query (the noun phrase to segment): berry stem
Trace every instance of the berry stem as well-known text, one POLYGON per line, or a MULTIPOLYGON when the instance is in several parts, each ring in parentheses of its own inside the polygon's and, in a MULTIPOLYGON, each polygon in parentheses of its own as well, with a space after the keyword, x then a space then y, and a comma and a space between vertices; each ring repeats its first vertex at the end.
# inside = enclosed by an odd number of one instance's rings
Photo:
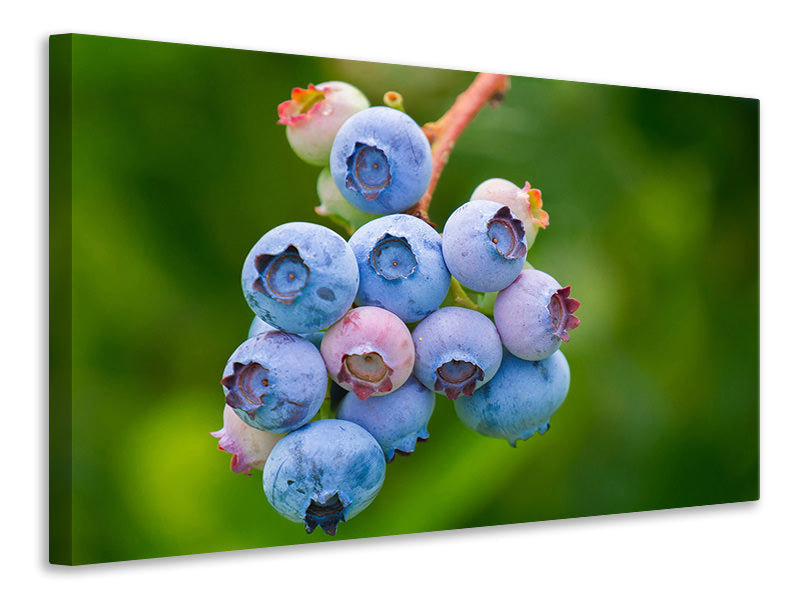
POLYGON ((510 78, 506 75, 479 73, 467 89, 459 95, 449 110, 439 120, 424 125, 423 130, 431 144, 433 160, 433 169, 428 187, 419 201, 406 212, 419 218, 430 224, 428 212, 434 191, 456 141, 462 132, 484 105, 496 106, 501 102, 510 86, 510 78))
MULTIPOLYGON (((493 301, 491 306, 482 306, 471 299, 461 285, 455 278, 451 277, 449 293, 451 297, 453 305, 459 306, 480 312, 490 317, 493 317, 493 301)), ((444 304, 448 304, 446 299, 444 304)))

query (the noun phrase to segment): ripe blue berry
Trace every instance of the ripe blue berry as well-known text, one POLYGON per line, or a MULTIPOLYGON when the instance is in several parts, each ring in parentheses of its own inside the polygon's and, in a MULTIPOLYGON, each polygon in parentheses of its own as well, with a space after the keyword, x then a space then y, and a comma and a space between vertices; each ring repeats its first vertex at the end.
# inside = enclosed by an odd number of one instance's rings
POLYGON ((366 306, 352 309, 339 321, 327 330, 321 343, 321 352, 330 375, 339 386, 354 392, 362 400, 372 395, 384 395, 401 386, 412 373, 414 361, 414 347, 408 328, 395 314, 378 307, 366 306))
POLYGON ((318 526, 330 535, 334 535, 339 522, 351 519, 370 504, 382 486, 385 474, 385 460, 380 445, 366 430, 352 422, 335 419, 313 421, 302 428, 288 434, 275 445, 264 466, 263 487, 268 501, 280 514, 291 521, 305 524, 306 532, 311 533, 318 526))
POLYGON ((246 258, 242 273, 242 287, 247 302, 259 318, 276 328, 298 334, 315 332, 326 328, 341 318, 353 303, 358 286, 358 267, 351 248, 343 238, 328 228, 316 224, 295 222, 281 225, 267 232, 253 247, 246 258))
POLYGON ((508 206, 511 210, 523 223, 525 230, 526 242, 529 248, 533 243, 539 229, 543 229, 549 225, 549 214, 542 209, 542 199, 540 190, 530 188, 529 182, 525 182, 524 188, 520 188, 508 180, 497 178, 493 178, 485 181, 477 186, 470 197, 470 201, 482 200, 495 202, 508 206))
POLYGON ((300 427, 309 421, 321 407, 327 389, 327 373, 324 362, 319 352, 312 343, 299 336, 279 331, 272 331, 248 339, 237 348, 228 360, 221 382, 225 395, 226 402, 246 424, 261 430, 276 433, 283 433, 300 427))
POLYGON ((455 402, 456 413, 465 425, 477 432, 490 437, 505 439, 514 447, 519 440, 526 440, 536 432, 543 434, 549 429, 551 417, 564 402, 569 388, 570 375, 568 363, 562 352, 557 351, 544 360, 533 362, 520 359, 504 350, 503 361, 495 376, 471 397, 460 397, 455 402))
POLYGON ((421 219, 405 214, 398 214, 381 217, 371 221, 357 230, 349 240, 359 266, 359 287, 356 297, 356 304, 378 306, 394 313, 406 322, 417 322, 438 308, 447 294, 451 278, 441 253, 441 239, 438 233, 421 219))
POLYGON ((344 197, 357 208, 370 214, 387 214, 404 211, 417 202, 427 188, 432 170, 432 156, 429 142, 419 126, 406 113, 386 107, 373 107, 353 115, 340 127, 333 144, 330 160, 330 168, 334 181, 344 197))
POLYGON ((395 453, 407 455, 413 452, 417 441, 424 441, 428 439, 427 425, 435 406, 434 393, 425 387, 412 375, 400 388, 384 396, 374 396, 361 401, 352 391, 346 395, 338 409, 337 418, 357 423, 369 432, 379 443, 385 455, 387 463, 393 460, 395 453))
POLYGON ((469 288, 481 292, 491 292, 500 290, 511 284, 523 268, 527 251, 523 224, 508 207, 495 202, 485 201, 472 201, 464 204, 454 211, 445 224, 442 236, 442 252, 448 268, 455 279, 469 288))
POLYGON ((297 155, 306 162, 316 165, 328 165, 331 147, 337 131, 350 116, 369 107, 369 102, 362 92, 350 84, 337 81, 332 81, 316 85, 310 84, 307 89, 294 88, 290 99, 278 105, 279 123, 287 126, 287 138, 290 145, 297 155))
POLYGON ((510 286, 498 293, 494 307, 494 315, 496 326, 505 347, 514 355, 525 360, 542 360, 557 350, 563 342, 569 341, 569 331, 581 323, 573 314, 580 304, 577 300, 569 297, 571 287, 562 287, 556 280, 546 273, 533 269, 525 269, 510 286))
POLYGON ((434 312, 419 323, 412 334, 416 353, 414 368, 414 376, 429 389, 442 393, 452 400, 463 394, 472 395, 475 390, 489 381, 499 368, 502 358, 502 343, 495 327, 491 320, 479 312, 459 307, 444 307, 434 312))

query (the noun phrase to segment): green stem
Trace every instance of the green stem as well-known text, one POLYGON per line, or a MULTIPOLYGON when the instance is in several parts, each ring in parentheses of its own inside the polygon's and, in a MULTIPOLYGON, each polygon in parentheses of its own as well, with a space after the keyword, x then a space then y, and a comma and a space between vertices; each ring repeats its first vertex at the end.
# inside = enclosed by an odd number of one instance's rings
POLYGON ((482 307, 470 298, 462 286, 455 278, 451 277, 450 288, 449 290, 454 304, 476 311, 491 317, 493 315, 493 311, 491 307, 490 308, 482 307))

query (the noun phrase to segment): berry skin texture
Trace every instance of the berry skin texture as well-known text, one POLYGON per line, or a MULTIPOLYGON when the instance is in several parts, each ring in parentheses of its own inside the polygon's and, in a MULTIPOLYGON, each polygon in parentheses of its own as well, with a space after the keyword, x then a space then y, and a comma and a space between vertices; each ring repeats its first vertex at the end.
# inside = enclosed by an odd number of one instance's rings
POLYGON ((339 321, 327 330, 321 343, 321 352, 331 378, 340 386, 354 393, 362 400, 374 395, 384 395, 402 386, 412 373, 414 362, 414 345, 407 327, 395 314, 378 307, 366 306, 352 309, 339 321))
POLYGON ((570 378, 569 366, 562 352, 558 350, 544 360, 533 362, 520 359, 505 350, 500 369, 491 381, 481 388, 471 397, 461 397, 454 402, 457 415, 466 426, 479 433, 491 437, 505 439, 515 448, 517 441, 529 439, 536 431, 543 435, 549 428, 551 417, 563 403, 568 393, 570 378))
POLYGON ((442 237, 442 251, 447 266, 454 278, 467 287, 478 292, 493 292, 503 289, 513 282, 524 266, 527 249, 523 224, 508 207, 495 202, 485 201, 471 201, 462 205, 451 214, 444 226, 442 237))
POLYGON ((435 406, 435 394, 425 387, 412 375, 400 388, 386 395, 378 397, 374 396, 362 401, 352 392, 347 394, 338 409, 337 418, 353 422, 363 427, 378 441, 384 453, 387 464, 394 459, 395 454, 407 455, 414 451, 416 441, 426 441, 429 437, 427 425, 435 406))
POLYGON ((570 341, 569 332, 581 323, 573 314, 580 304, 577 300, 569 297, 570 287, 562 287, 556 280, 546 273, 533 269, 525 269, 510 286, 498 293, 494 307, 494 319, 504 346, 514 355, 525 360, 541 360, 549 356, 559 348, 562 342, 570 341))
POLYGON ((369 107, 369 102, 362 92, 350 84, 338 81, 331 81, 315 85, 309 84, 308 89, 294 88, 290 99, 278 105, 279 124, 287 125, 287 139, 294 152, 303 160, 314 165, 324 166, 328 164, 332 145, 336 134, 343 123, 352 115, 369 107))
POLYGON ((242 269, 242 288, 248 304, 258 317, 272 326, 287 332, 300 334, 316 332, 326 328, 341 318, 353 303, 358 286, 358 267, 352 249, 342 237, 328 228, 311 223, 293 222, 278 226, 266 233, 249 252, 242 269))
POLYGON ((441 252, 441 238, 435 230, 420 219, 407 214, 398 214, 377 218, 358 229, 349 240, 359 266, 359 286, 356 298, 356 304, 382 307, 394 313, 406 322, 417 322, 438 308, 447 295, 451 279, 441 252))
POLYGON ((385 475, 385 460, 380 445, 367 431, 354 423, 336 419, 314 421, 287 435, 277 443, 264 465, 263 488, 268 501, 280 514, 291 521, 305 524, 306 532, 311 533, 318 526, 330 535, 335 535, 339 522, 349 520, 368 506, 381 488, 385 475))
POLYGON ((452 400, 463 394, 469 396, 494 376, 502 361, 502 343, 494 325, 488 317, 476 311, 459 307, 444 307, 436 311, 419 323, 412 334, 415 350, 414 376, 429 389, 443 394, 452 400))
POLYGON ((272 449, 282 435, 259 430, 248 425, 237 416, 233 408, 226 404, 223 413, 223 428, 210 434, 219 440, 218 448, 233 455, 231 459, 231 471, 235 473, 243 473, 250 476, 250 469, 262 470, 265 462, 272 449))
POLYGON ((319 410, 325 397, 327 386, 327 372, 320 353, 311 342, 299 336, 279 331, 272 331, 251 338, 242 343, 229 358, 221 380, 226 402, 246 424, 257 429, 274 433, 284 433, 298 428, 307 423, 319 410))
MULTIPOLYGON (((257 317, 254 317, 251 323, 248 333, 248 338, 249 338, 259 335, 268 331, 280 331, 257 317)), ((313 343, 315 347, 319 350, 324 332, 320 331, 299 335, 302 337, 313 343)))
POLYGON ((330 158, 330 169, 335 183, 346 200, 361 211, 372 214, 389 214, 404 211, 417 202, 427 188, 432 173, 432 156, 429 143, 421 128, 406 114, 398 110, 386 107, 372 107, 354 115, 345 122, 339 130, 334 141, 330 158))
POLYGON ((524 226, 527 246, 529 247, 533 244, 539 229, 543 229, 549 225, 549 214, 542 209, 542 199, 540 190, 531 188, 529 182, 526 181, 524 187, 520 188, 508 180, 497 178, 493 178, 485 181, 477 186, 470 197, 470 201, 486 200, 496 202, 508 206, 515 215, 522 221, 524 226))

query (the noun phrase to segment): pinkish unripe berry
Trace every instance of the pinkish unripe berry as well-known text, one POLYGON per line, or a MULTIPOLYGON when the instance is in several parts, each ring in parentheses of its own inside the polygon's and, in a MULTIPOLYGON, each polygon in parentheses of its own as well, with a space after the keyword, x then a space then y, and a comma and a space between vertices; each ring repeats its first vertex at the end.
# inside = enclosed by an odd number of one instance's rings
POLYGON ((412 373, 414 362, 414 347, 409 330, 400 318, 387 310, 372 306, 353 308, 343 318, 328 329, 322 340, 321 352, 330 376, 342 387, 353 392, 362 400, 374 395, 381 396, 401 387, 412 373))
POLYGON ((226 404, 223 413, 223 428, 210 434, 219 440, 218 448, 233 455, 231 459, 231 470, 235 473, 244 473, 249 476, 251 469, 263 470, 264 464, 272 449, 283 434, 270 433, 256 429, 248 425, 238 417, 232 407, 226 404))
POLYGON ((315 85, 309 84, 308 89, 294 88, 291 95, 291 99, 283 102, 278 106, 279 124, 286 125, 288 142, 297 155, 303 160, 311 164, 322 166, 328 164, 330 153, 334 138, 340 127, 350 116, 369 107, 369 102, 364 94, 352 85, 336 80, 315 85))

